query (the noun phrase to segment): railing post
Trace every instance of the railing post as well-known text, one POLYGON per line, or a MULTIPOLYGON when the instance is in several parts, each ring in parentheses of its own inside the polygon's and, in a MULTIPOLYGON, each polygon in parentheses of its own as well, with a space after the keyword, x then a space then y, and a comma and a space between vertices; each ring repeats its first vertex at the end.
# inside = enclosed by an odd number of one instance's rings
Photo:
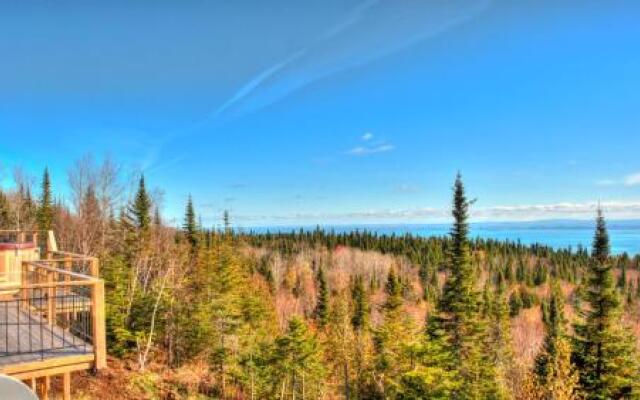
POLYGON ((55 325, 55 321, 56 317, 55 313, 56 299, 55 293, 56 289, 54 285, 54 276, 52 271, 48 271, 46 275, 47 277, 48 288, 47 289, 47 310, 48 322, 50 326, 55 325))
POLYGON ((106 367, 106 341, 105 316, 104 293, 104 282, 98 279, 93 282, 91 293, 92 329, 93 343, 95 358, 95 369, 101 369, 106 367))
POLYGON ((29 307, 28 303, 29 295, 29 291, 26 287, 28 283, 28 262, 24 260, 21 264, 21 288, 22 286, 21 294, 22 306, 29 307))
POLYGON ((98 258, 94 257, 91 257, 90 262, 90 275, 96 278, 100 277, 99 276, 99 262, 98 258))
POLYGON ((47 253, 54 252, 58 251, 57 244, 54 233, 52 230, 48 230, 50 231, 47 231, 47 253))
MULTIPOLYGON (((75 316, 76 309, 74 309, 69 312, 69 304, 75 304, 69 301, 68 296, 73 293, 69 285, 65 285, 63 288, 62 309, 65 311, 63 315, 68 328, 70 324, 72 314, 75 316)), ((68 272, 72 272, 72 261, 67 259, 64 263, 64 270, 68 272)), ((64 276, 64 282, 68 284, 71 280, 70 275, 66 274, 64 276)))

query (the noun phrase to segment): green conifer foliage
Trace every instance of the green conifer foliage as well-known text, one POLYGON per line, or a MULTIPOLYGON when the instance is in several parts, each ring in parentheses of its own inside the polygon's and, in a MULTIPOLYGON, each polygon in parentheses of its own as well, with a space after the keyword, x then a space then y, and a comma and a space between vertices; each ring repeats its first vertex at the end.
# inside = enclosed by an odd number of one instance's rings
POLYGON ((577 374, 570 362, 570 345, 566 330, 566 320, 564 314, 564 298, 558 282, 554 280, 551 285, 551 295, 548 301, 542 304, 543 320, 545 331, 545 336, 542 349, 536 358, 534 370, 543 393, 546 393, 546 398, 557 399, 569 399, 573 398, 578 378, 577 374))
POLYGON ((316 337, 310 333, 304 321, 296 316, 289 321, 287 332, 276 339, 271 360, 268 361, 272 368, 272 375, 273 385, 271 398, 289 399, 294 398, 319 398, 323 388, 323 378, 326 372, 321 359, 321 349, 316 337))
POLYGON ((193 250, 197 247, 198 241, 198 227, 196 221, 196 216, 193 204, 192 197, 189 195, 186 207, 185 212, 183 227, 183 232, 191 246, 193 250))
POLYGON ((632 337, 622 325, 620 301, 615 286, 609 254, 609 239, 602 211, 598 210, 592 256, 585 284, 585 299, 589 306, 580 311, 584 321, 576 324, 573 357, 580 373, 579 387, 581 392, 586 399, 640 398, 638 357, 632 337))
POLYGON ((10 229, 12 225, 11 216, 11 211, 9 202, 5 194, 0 189, 0 229, 10 229))
POLYGON ((364 284, 363 279, 361 275, 357 275, 354 279, 352 287, 352 291, 353 312, 351 320, 354 329, 357 333, 367 327, 369 311, 368 296, 364 284))
POLYGON ((315 310, 315 314, 317 322, 320 327, 324 327, 327 323, 329 315, 329 292, 326 278, 322 267, 319 267, 316 278, 317 282, 318 290, 318 297, 315 310))
POLYGON ((496 292, 490 300, 490 304, 489 315, 486 319, 487 327, 487 336, 486 347, 484 352, 488 357, 484 364, 483 373, 488 379, 495 378, 495 385, 489 380, 485 383, 494 393, 488 393, 492 398, 501 399, 507 399, 512 397, 512 389, 509 384, 512 380, 508 379, 513 372, 514 359, 510 319, 510 308, 507 300, 505 284, 501 284, 497 288, 496 292))
POLYGON ((51 184, 48 169, 45 168, 43 175, 41 186, 41 195, 38 203, 37 216, 38 228, 45 231, 53 229, 53 200, 51 188, 51 184))
POLYGON ((387 299, 385 303, 385 308, 390 311, 394 311, 398 309, 402 306, 403 302, 402 291, 402 285, 394 270, 390 269, 387 277, 387 281, 385 287, 385 292, 387 295, 387 299))
POLYGON ((442 358, 451 361, 451 365, 441 367, 454 369, 461 380, 461 386, 455 393, 455 399, 485 398, 495 387, 494 382, 487 381, 483 373, 486 369, 481 354, 481 346, 484 330, 480 314, 480 296, 474 285, 476 278, 474 269, 471 263, 470 243, 468 238, 469 228, 467 220, 470 202, 467 200, 460 174, 458 174, 454 186, 453 209, 454 224, 451 230, 448 259, 449 274, 437 307, 437 313, 429 319, 429 329, 433 340, 443 340, 444 350, 450 354, 442 358))
POLYGON ((145 180, 144 176, 141 176, 139 182, 137 191, 134 200, 129 209, 134 223, 136 228, 145 233, 150 227, 151 219, 152 202, 145 185, 145 180))

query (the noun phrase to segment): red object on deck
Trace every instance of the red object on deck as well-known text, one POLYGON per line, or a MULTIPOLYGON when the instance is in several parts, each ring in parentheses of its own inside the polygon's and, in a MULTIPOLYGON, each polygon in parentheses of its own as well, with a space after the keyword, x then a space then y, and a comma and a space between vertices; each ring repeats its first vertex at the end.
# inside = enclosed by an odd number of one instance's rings
POLYGON ((24 243, 0 243, 0 251, 9 250, 31 249, 35 248, 35 243, 31 242, 28 242, 24 243))

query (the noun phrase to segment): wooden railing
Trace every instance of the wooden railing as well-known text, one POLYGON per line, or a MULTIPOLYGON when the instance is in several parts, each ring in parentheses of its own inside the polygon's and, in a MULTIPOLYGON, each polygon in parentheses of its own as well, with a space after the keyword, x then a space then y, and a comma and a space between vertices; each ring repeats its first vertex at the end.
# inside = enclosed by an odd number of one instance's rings
POLYGON ((9 346, 9 337, 5 338, 7 349, 0 349, 0 364, 3 356, 8 356, 41 354, 42 358, 63 355, 71 348, 84 349, 94 354, 94 368, 100 369, 106 366, 104 283, 98 276, 98 258, 53 250, 46 252, 45 259, 22 262, 21 281, 15 288, 17 293, 13 298, 0 300, 0 305, 7 315, 14 313, 13 306, 17 315, 28 313, 28 317, 11 322, 5 319, 3 329, 17 330, 18 339, 23 332, 31 333, 40 329, 40 336, 44 330, 50 333, 50 343, 40 337, 41 343, 34 347, 32 337, 28 343, 19 343, 9 346))
POLYGON ((95 368, 100 369, 106 366, 106 342, 105 319, 104 282, 98 278, 98 265, 97 258, 62 252, 50 252, 47 259, 43 260, 23 262, 22 283, 20 288, 22 300, 26 299, 29 306, 40 312, 50 325, 69 330, 90 344, 95 356, 95 368), (78 314, 84 314, 84 329, 72 329, 73 321, 78 321, 78 314), (30 298, 47 298, 46 304, 29 302, 30 298), (45 297, 37 295, 44 290, 48 293, 45 297))

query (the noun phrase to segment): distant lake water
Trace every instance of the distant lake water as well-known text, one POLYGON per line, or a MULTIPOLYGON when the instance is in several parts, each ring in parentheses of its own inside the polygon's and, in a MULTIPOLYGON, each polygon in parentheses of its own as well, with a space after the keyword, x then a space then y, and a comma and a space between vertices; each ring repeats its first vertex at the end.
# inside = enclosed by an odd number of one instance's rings
MULTIPOLYGON (((501 240, 518 241, 526 245, 538 243, 550 246, 557 249, 570 247, 574 250, 580 245, 590 250, 594 231, 594 221, 555 220, 553 221, 514 222, 484 223, 471 223, 471 236, 501 240)), ((408 233, 413 235, 425 237, 432 236, 442 236, 448 234, 450 228, 449 224, 374 224, 370 225, 326 225, 321 227, 327 230, 333 230, 337 232, 347 232, 357 230, 365 230, 389 235, 393 234, 400 235, 408 233)), ((630 255, 640 254, 640 220, 620 220, 607 222, 611 243, 611 249, 614 254, 628 253, 630 255)), ((293 226, 264 227, 250 229, 256 232, 288 232, 302 228, 293 226)), ((306 226, 301 229, 311 230, 316 228, 306 226)))

